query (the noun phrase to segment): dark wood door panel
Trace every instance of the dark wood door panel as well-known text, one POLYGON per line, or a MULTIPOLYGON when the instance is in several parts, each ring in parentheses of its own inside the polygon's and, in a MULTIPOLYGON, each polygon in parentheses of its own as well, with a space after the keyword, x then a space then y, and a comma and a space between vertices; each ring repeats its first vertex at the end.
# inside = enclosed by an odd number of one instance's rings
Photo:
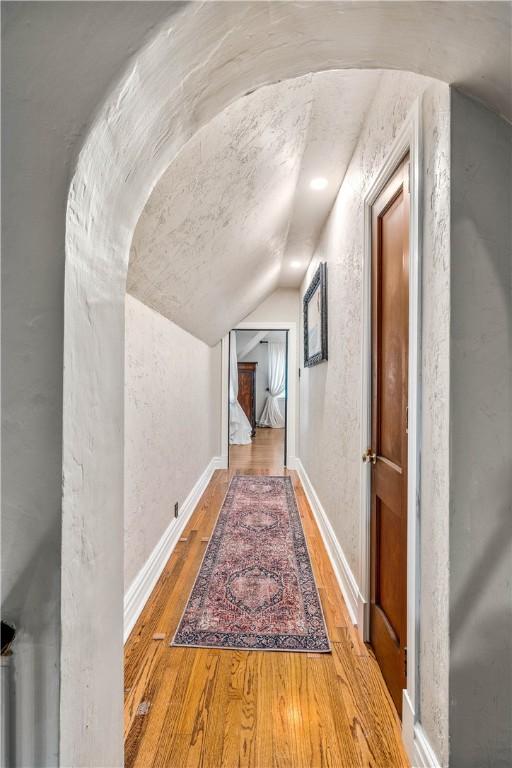
POLYGON ((374 495, 392 508, 401 510, 402 476, 401 468, 395 469, 396 465, 390 464, 384 460, 381 460, 378 472, 374 472, 374 495))
POLYGON ((405 677, 405 669, 403 677, 397 674, 399 667, 405 664, 404 659, 399 647, 394 641, 390 632, 389 627, 382 612, 376 611, 372 613, 372 645, 374 649, 379 648, 379 653, 377 659, 387 686, 399 715, 401 715, 401 703, 405 677))
POLYGON ((391 205, 380 217, 381 245, 379 256, 380 288, 380 365, 378 413, 379 422, 378 453, 398 465, 402 465, 401 415, 403 406, 402 399, 402 314, 401 310, 402 298, 401 282, 403 247, 402 229, 403 211, 403 195, 401 190, 391 205))
POLYGON ((376 586, 375 604, 384 615, 393 631, 395 641, 399 646, 402 627, 402 595, 399 570, 396 566, 400 561, 401 515, 383 503, 381 499, 377 499, 376 510, 376 549, 377 571, 380 576, 376 586))
POLYGON ((372 208, 372 452, 376 456, 371 472, 371 561, 370 640, 397 710, 401 716, 402 691, 406 686, 407 570, 407 432, 408 322, 408 256, 409 228, 408 161, 407 157, 390 180, 372 208))

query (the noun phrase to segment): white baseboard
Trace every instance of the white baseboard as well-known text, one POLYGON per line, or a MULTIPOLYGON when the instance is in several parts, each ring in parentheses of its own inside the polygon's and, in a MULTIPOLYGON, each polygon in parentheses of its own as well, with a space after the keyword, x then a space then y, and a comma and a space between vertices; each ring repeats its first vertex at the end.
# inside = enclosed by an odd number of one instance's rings
POLYGON ((214 462, 215 460, 216 464, 215 469, 228 469, 228 456, 226 455, 220 455, 222 456, 215 457, 214 462))
POLYGON ((352 623, 356 626, 364 608, 364 601, 354 576, 324 509, 300 459, 295 460, 295 468, 298 473, 307 498, 313 512, 338 582, 347 606, 352 623))
POLYGON ((288 456, 287 459, 286 468, 290 470, 294 470, 298 471, 298 467, 299 461, 296 456, 288 456))
POLYGON ((428 740, 424 730, 419 721, 414 728, 414 750, 412 760, 412 768, 441 768, 441 764, 428 740))
POLYGON ((412 766, 414 765, 415 744, 414 743, 415 717, 415 712, 408 692, 406 689, 402 691, 402 737, 406 751, 412 766))
MULTIPOLYGON (((296 458, 292 468, 296 469, 317 523, 334 571, 348 609, 352 622, 356 625, 362 622, 367 607, 344 553, 309 477, 300 459, 296 458)), ((402 735, 407 752, 411 762, 411 768, 441 768, 441 765, 420 723, 415 721, 415 715, 407 691, 404 691, 403 706, 402 735)))
POLYGON ((180 513, 178 519, 173 519, 147 560, 127 591, 124 598, 124 641, 126 641, 161 574, 173 550, 210 480, 214 471, 225 467, 225 460, 220 455, 212 458, 204 471, 181 506, 180 513))
POLYGON ((415 714, 407 690, 403 690, 402 715, 402 737, 406 751, 411 763, 411 768, 441 768, 441 764, 428 740, 424 730, 420 722, 416 722, 415 714))

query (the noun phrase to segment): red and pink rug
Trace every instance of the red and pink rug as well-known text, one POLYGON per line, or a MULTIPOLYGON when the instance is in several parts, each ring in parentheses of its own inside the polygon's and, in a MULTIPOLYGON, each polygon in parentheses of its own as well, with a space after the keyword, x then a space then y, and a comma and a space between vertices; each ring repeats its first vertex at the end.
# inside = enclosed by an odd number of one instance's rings
POLYGON ((190 597, 171 645, 239 649, 317 652, 328 652, 330 647, 310 559, 290 477, 252 476, 237 475, 232 479, 190 597))

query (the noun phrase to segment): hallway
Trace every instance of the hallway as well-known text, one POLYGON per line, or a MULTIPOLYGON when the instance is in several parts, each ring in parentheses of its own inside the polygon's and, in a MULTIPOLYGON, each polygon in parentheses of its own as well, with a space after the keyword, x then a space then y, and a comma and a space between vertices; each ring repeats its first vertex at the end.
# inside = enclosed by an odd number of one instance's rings
MULTIPOLYGON (((397 768, 408 765, 402 745, 398 718, 373 655, 359 639, 349 617, 305 494, 295 472, 286 472, 291 476, 310 551, 311 559, 332 646, 331 654, 217 650, 168 646, 187 601, 231 478, 241 469, 216 471, 160 578, 125 647, 125 768, 204 766, 231 768, 237 766, 306 768, 353 768, 365 766, 397 768)), ((259 459, 251 467, 246 463, 242 473, 259 474, 284 473, 263 468, 259 459)))
POLYGON ((277 0, 240 2, 2 2, 3 195, 2 330, 2 717, 0 765, 13 768, 122 768, 126 766, 241 768, 512 768, 512 247, 512 1, 379 2, 277 0))

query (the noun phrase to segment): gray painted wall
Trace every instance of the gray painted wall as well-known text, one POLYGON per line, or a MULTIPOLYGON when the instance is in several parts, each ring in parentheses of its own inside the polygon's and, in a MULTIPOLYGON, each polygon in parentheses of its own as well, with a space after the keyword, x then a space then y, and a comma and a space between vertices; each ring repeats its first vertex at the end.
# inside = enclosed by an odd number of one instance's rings
POLYGON ((454 89, 451 100, 452 127, 451 142, 451 273, 450 460, 451 464, 450 541, 450 768, 504 768, 512 765, 512 289, 512 126, 454 89))
POLYGON ((2 4, 2 478, 2 614, 18 626, 15 656, 17 766, 55 766, 57 762, 58 734, 60 585, 62 384, 63 302, 65 213, 69 181, 82 137, 113 80, 123 71, 130 56, 143 44, 156 24, 179 7, 157 2, 109 3, 14 2, 2 4))

